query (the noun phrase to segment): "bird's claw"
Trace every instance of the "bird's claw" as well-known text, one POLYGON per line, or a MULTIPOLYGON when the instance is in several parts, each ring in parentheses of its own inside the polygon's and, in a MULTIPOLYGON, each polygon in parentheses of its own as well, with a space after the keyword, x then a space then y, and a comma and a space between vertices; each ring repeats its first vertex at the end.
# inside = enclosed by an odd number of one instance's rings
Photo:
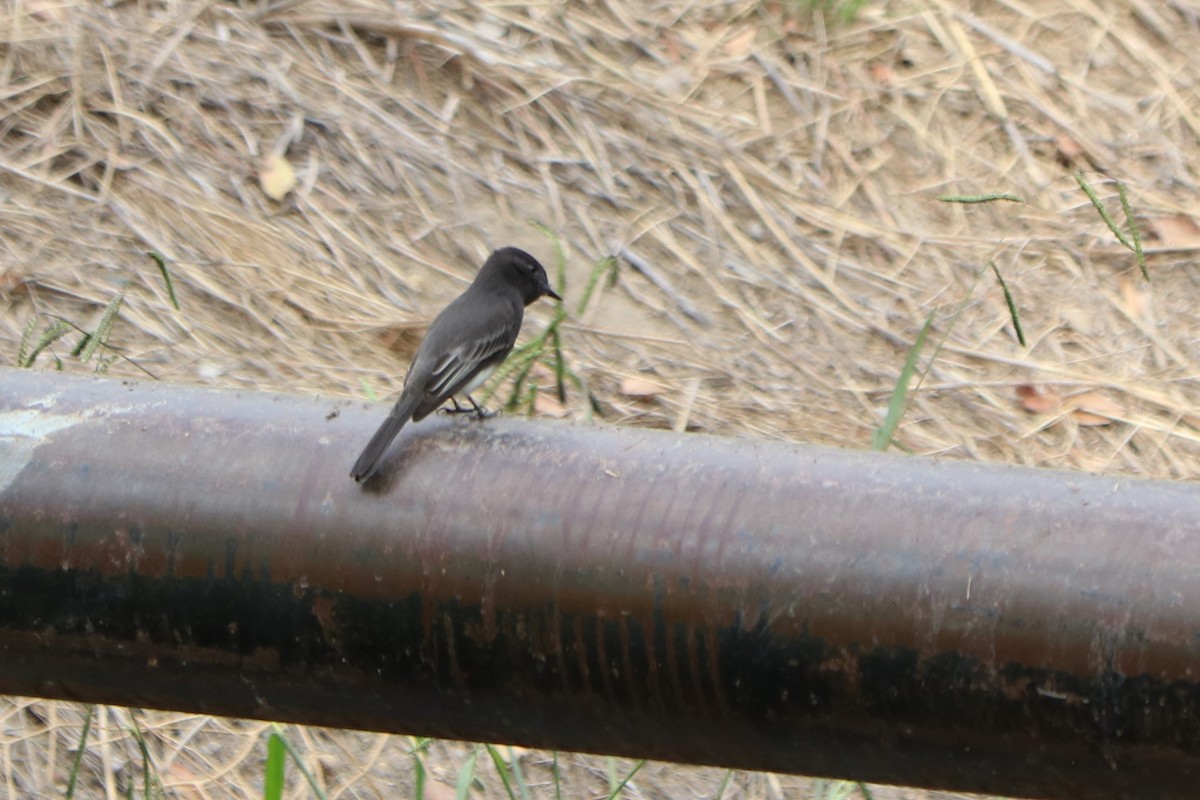
POLYGON ((441 412, 449 415, 462 414, 472 414, 474 418, 480 420, 489 418, 498 414, 498 411, 491 411, 480 405, 468 394, 467 399, 471 402, 471 407, 465 407, 459 404, 456 398, 450 398, 454 408, 440 408, 441 412))
POLYGON ((462 407, 455 398, 451 398, 451 402, 453 403, 453 408, 443 407, 439 409, 440 412, 448 415, 452 415, 466 413, 471 413, 476 409, 462 407))

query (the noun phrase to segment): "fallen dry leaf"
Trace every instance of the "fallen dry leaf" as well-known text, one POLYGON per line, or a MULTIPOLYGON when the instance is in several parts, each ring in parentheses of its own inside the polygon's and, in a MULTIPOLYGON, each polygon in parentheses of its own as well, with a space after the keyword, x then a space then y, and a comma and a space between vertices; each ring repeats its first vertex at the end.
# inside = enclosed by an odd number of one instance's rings
POLYGON ((1164 247, 1174 249, 1187 249, 1200 248, 1200 225, 1190 216, 1183 214, 1177 214, 1169 216, 1156 218, 1149 220, 1149 225, 1154 235, 1164 247))
POLYGON ((631 397, 651 397, 662 393, 667 390, 663 385, 647 379, 639 377, 628 377, 623 380, 620 389, 621 394, 631 397))
POLYGON ((1110 398, 1095 392, 1086 392, 1069 398, 1069 403, 1072 408, 1072 416, 1079 425, 1087 427, 1109 425, 1117 418, 1125 416, 1125 412, 1122 406, 1110 398))
POLYGON ((281 200, 296 187, 297 179, 293 167, 284 157, 277 155, 270 155, 264 162, 263 168, 260 172, 260 184, 265 194, 277 201, 281 200))
POLYGON ((895 85, 896 81, 896 77, 894 72, 890 66, 878 61, 869 63, 869 73, 872 79, 881 85, 890 87, 895 85))
POLYGON ((0 268, 0 295, 7 295, 24 286, 26 281, 25 276, 19 275, 16 271, 2 268, 0 268))
POLYGON ((1069 167, 1074 166, 1079 158, 1084 155, 1084 149, 1074 138, 1065 133, 1057 135, 1054 139, 1055 150, 1056 159, 1065 167, 1069 167))
POLYGON ((1017 386, 1015 390, 1023 408, 1028 412, 1037 414, 1052 413, 1062 407, 1062 399, 1058 394, 1052 391, 1043 392, 1031 384, 1022 384, 1017 386))

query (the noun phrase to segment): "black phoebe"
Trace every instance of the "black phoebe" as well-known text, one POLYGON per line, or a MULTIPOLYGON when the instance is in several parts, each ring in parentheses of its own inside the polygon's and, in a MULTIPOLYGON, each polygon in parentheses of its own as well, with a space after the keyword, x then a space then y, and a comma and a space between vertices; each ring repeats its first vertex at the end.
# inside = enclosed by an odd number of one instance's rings
MULTIPOLYGON (((505 247, 491 254, 470 286, 434 319, 418 349, 406 377, 401 394, 390 414, 374 435, 354 465, 350 476, 361 482, 374 472, 383 453, 408 420, 419 421, 456 395, 466 395, 477 415, 483 414, 469 393, 481 386, 512 350, 523 320, 523 309, 543 295, 562 300, 550 287, 545 270, 534 257, 515 247, 505 247)), ((455 411, 462 411, 455 400, 455 411)))

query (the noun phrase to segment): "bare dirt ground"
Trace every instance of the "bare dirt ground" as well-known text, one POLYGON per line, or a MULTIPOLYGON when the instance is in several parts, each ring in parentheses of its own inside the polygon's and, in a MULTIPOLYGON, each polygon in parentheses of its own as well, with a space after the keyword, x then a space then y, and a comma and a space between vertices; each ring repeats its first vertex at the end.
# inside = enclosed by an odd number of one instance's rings
MULTIPOLYGON (((92 331, 116 296, 125 297, 107 340, 115 349, 77 358, 73 329, 39 355, 34 368, 90 372, 103 355, 112 376, 383 399, 393 395, 425 323, 470 279, 490 248, 517 243, 554 269, 556 248, 530 221, 551 229, 566 252, 566 297, 574 309, 598 260, 617 255, 617 273, 565 327, 567 356, 613 422, 864 448, 881 421, 907 352, 930 313, 934 322, 919 367, 925 375, 896 436, 914 454, 1188 480, 1200 477, 1197 174, 1200 152, 1200 3, 1135 0, 870 2, 848 23, 798 2, 389 3, 366 0, 235 3, 9 0, 0 6, 0 365, 16 365, 27 329, 35 341, 56 315, 92 331), (1081 169, 1121 225, 1115 180, 1125 184, 1148 255, 1148 283, 1071 176, 1081 169), (1021 347, 990 261, 1011 287, 1028 341, 1021 347), (947 205, 938 196, 1010 192, 1024 201, 947 205), (166 256, 181 309, 175 310, 147 249, 166 256)), ((260 797, 266 726, 257 722, 99 708, 82 762, 78 796, 116 796, 145 779, 137 728, 168 797, 260 797)), ((13 698, 0 702, 0 797, 62 795, 85 714, 79 705, 13 698)), ((333 798, 411 796, 414 759, 409 738, 287 727, 285 733, 333 798)), ((748 798, 865 796, 863 787, 653 763, 623 787, 624 797, 716 797, 748 798)), ((563 796, 604 797, 634 763, 564 754, 563 796)), ((420 755, 431 775, 428 797, 449 796, 473 745, 435 741, 420 755)), ((529 752, 518 757, 534 796, 553 796, 549 754, 529 752)), ((479 756, 477 797, 507 796, 488 757, 479 756)), ((578 393, 542 411, 582 417, 588 405, 578 393)), ((874 798, 935 796, 873 787, 874 798)), ((308 793, 292 770, 291 797, 308 793)))

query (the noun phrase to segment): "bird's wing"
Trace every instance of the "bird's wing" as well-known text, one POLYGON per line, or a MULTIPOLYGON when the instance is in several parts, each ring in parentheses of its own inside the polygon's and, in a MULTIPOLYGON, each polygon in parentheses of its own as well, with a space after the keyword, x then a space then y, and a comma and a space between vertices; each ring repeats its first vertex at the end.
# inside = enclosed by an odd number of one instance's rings
POLYGON ((418 393, 420 400, 414 410, 412 419, 419 421, 464 388, 481 370, 498 365, 510 352, 516 339, 523 316, 523 306, 519 296, 486 298, 481 302, 467 290, 435 319, 420 346, 406 380, 404 394, 418 393), (469 307, 474 313, 463 313, 469 307))
POLYGON ((435 363, 424 388, 424 393, 435 405, 439 405, 462 388, 481 369, 503 359, 512 348, 514 338, 509 329, 503 328, 487 336, 465 341, 443 356, 435 363))

